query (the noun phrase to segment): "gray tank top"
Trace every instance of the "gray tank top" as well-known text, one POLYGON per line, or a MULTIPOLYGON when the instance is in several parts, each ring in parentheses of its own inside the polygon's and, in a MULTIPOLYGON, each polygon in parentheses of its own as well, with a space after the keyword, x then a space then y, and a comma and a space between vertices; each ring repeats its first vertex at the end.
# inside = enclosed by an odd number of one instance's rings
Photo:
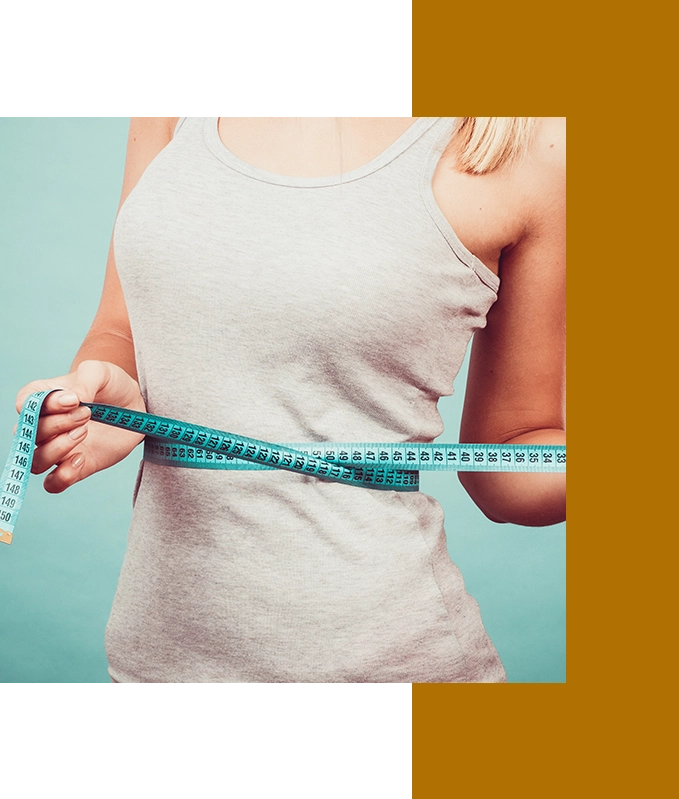
MULTIPOLYGON (((434 170, 452 130, 452 119, 421 118, 379 156, 354 171, 328 178, 296 178, 267 173, 240 160, 221 143, 216 118, 183 118, 172 140, 149 166, 119 212, 114 235, 115 256, 132 327, 141 390, 150 412, 272 441, 431 441, 443 431, 437 399, 450 394, 472 332, 483 326, 500 280, 462 245, 435 202, 431 187, 434 170)), ((105 638, 111 676, 119 682, 504 682, 504 669, 482 625, 479 610, 447 552, 441 505, 425 494, 367 490, 283 472, 210 472, 142 463, 126 553, 105 638)))

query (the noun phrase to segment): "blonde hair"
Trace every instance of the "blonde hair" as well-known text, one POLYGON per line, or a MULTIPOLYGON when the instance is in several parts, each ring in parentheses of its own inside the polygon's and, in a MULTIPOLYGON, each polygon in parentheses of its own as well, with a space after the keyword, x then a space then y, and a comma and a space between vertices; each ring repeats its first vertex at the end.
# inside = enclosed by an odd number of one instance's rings
POLYGON ((465 172, 478 175, 485 174, 513 161, 523 155, 527 149, 537 124, 538 118, 513 118, 509 117, 489 118, 469 118, 457 117, 447 150, 454 152, 458 168, 465 172))

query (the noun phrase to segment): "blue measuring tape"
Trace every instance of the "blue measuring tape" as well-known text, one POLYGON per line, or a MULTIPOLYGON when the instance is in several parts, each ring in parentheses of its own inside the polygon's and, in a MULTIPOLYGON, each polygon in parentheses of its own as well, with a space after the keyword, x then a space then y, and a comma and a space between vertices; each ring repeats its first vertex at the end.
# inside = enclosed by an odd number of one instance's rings
MULTIPOLYGON (((566 472, 566 448, 560 445, 442 444, 409 442, 403 443, 347 443, 327 442, 276 444, 152 414, 96 403, 80 403, 91 409, 91 421, 146 435, 143 460, 172 467, 219 469, 281 469, 329 481, 379 490, 415 491, 419 490, 419 471, 532 472, 566 472)), ((40 409, 50 390, 30 394, 22 407, 16 432, 3 474, 0 495, 0 542, 11 544, 15 524, 25 495, 34 452, 40 409)))

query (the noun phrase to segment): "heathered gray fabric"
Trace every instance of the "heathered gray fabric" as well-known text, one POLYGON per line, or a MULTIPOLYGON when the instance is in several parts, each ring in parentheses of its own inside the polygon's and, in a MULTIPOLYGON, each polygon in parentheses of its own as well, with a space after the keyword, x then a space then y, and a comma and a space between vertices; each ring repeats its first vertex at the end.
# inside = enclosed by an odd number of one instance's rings
MULTIPOLYGON (((122 207, 115 229, 115 255, 132 325, 141 388, 149 411, 270 441, 431 441, 443 431, 436 400, 450 392, 470 338, 495 300, 499 280, 461 245, 431 197, 431 177, 451 129, 452 119, 420 119, 387 150, 364 167, 336 178, 300 179, 271 175, 244 163, 230 153, 219 139, 216 118, 181 119, 173 141, 156 157, 122 207)), ((143 463, 126 554, 106 635, 111 677, 121 682, 504 682, 503 667, 482 626, 479 610, 447 554, 441 506, 426 494, 373 491, 280 472, 213 472, 173 468, 143 463)))

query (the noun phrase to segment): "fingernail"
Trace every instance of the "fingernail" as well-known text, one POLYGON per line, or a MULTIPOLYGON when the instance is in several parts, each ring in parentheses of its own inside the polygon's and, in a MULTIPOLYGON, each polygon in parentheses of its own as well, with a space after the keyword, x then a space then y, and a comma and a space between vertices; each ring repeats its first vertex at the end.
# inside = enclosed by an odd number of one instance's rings
POLYGON ((75 422, 80 421, 86 419, 90 417, 91 413, 89 408, 83 406, 79 406, 79 407, 69 413, 69 418, 75 422))
POLYGON ((76 440, 84 436, 87 431, 87 423, 79 427, 75 428, 69 432, 69 436, 72 440, 76 440))
POLYGON ((76 455, 71 459, 71 464, 73 468, 77 468, 81 466, 83 464, 84 460, 84 456, 80 453, 76 455))
POLYGON ((76 394, 72 393, 59 393, 57 396, 57 400, 59 404, 65 407, 80 403, 76 394))

